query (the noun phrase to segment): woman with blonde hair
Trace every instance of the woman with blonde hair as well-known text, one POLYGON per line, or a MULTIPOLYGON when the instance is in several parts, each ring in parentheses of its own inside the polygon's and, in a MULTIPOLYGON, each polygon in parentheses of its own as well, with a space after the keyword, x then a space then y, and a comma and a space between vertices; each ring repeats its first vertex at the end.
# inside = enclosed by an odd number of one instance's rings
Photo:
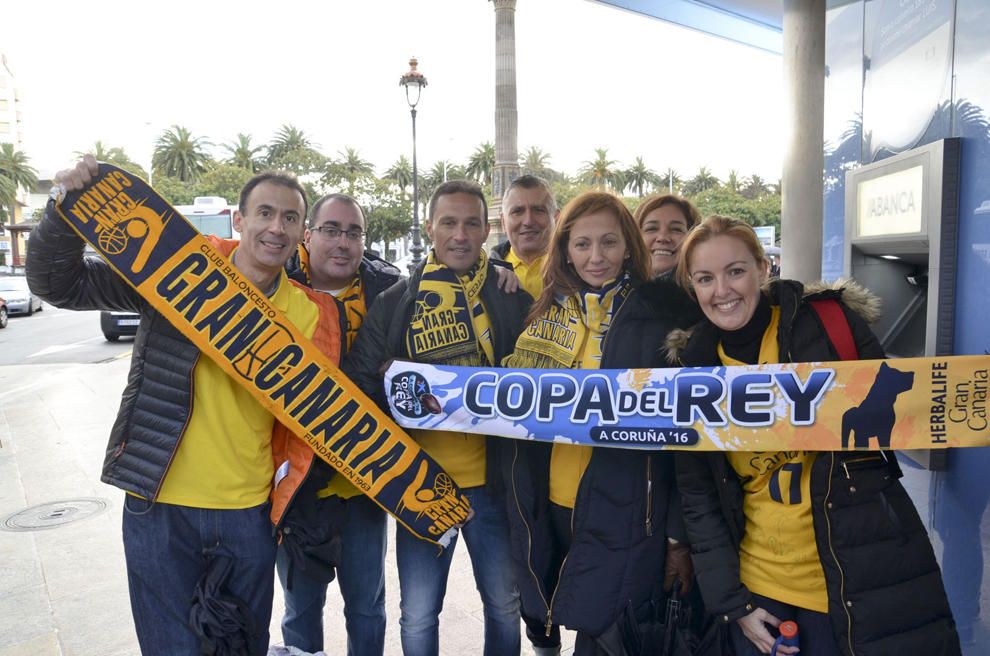
MULTIPOLYGON (((774 453, 717 452, 677 454, 677 480, 699 585, 707 609, 728 624, 737 656, 771 653, 776 628, 784 619, 798 622, 801 656, 906 655, 957 656, 961 649, 929 538, 915 508, 899 480, 901 473, 894 453, 781 451, 774 453)), ((705 318, 689 332, 673 332, 668 341, 670 359, 686 367, 884 358, 883 350, 867 324, 878 317, 878 300, 854 283, 805 285, 793 280, 767 280, 768 264, 753 228, 740 220, 714 215, 700 224, 683 242, 676 276, 696 299, 705 318)), ((793 654, 797 648, 781 646, 776 653, 793 654)))
MULTIPOLYGON (((669 453, 514 441, 507 474, 512 545, 527 631, 539 654, 559 653, 559 624, 577 631, 576 655, 604 653, 599 640, 629 607, 638 612, 663 596, 665 562, 669 569, 668 588, 676 574, 686 587, 691 583, 690 565, 673 487, 673 462, 669 453), (668 537, 678 540, 668 547, 668 537)), ((660 366, 664 336, 672 327, 691 324, 698 316, 688 296, 671 281, 653 281, 648 253, 632 216, 620 199, 606 193, 588 192, 572 200, 563 210, 555 227, 543 272, 544 289, 530 313, 527 326, 503 366, 517 368, 640 368, 660 366)))

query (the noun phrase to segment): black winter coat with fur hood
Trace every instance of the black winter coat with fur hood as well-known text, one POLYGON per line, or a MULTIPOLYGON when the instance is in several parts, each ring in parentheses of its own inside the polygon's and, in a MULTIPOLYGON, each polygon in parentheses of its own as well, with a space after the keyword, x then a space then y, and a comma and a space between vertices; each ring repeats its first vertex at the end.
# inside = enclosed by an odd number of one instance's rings
MULTIPOLYGON (((816 541, 826 580, 830 619, 837 642, 846 656, 947 656, 960 654, 959 642, 930 540, 911 500, 898 480, 902 475, 893 452, 822 452, 814 463, 811 476, 811 502, 816 541)), ((738 551, 745 529, 742 484, 722 453, 679 453, 676 459, 677 481, 698 581, 708 609, 728 623, 754 610, 753 596, 740 580, 738 551)), ((836 361, 839 357, 818 317, 807 301, 832 298, 840 301, 862 360, 884 358, 883 350, 867 324, 879 316, 879 301, 868 292, 852 282, 804 287, 798 281, 773 281, 767 290, 772 304, 780 306, 779 351, 783 362, 836 361)), ((684 366, 721 365, 716 350, 720 337, 718 329, 706 319, 690 331, 673 331, 668 337, 668 359, 684 366)))

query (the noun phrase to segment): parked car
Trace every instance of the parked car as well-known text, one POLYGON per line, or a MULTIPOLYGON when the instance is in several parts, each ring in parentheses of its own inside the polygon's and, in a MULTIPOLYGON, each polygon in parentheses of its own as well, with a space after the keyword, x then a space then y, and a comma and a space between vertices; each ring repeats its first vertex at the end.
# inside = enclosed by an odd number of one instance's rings
POLYGON ((42 300, 31 292, 25 277, 14 276, 0 278, 0 294, 6 299, 8 314, 25 314, 29 316, 34 312, 43 310, 42 300))
POLYGON ((134 336, 140 323, 140 315, 135 313, 112 311, 102 311, 100 319, 101 328, 106 340, 112 342, 116 342, 122 336, 134 336))
POLYGON ((0 329, 5 328, 8 322, 8 307, 6 302, 4 298, 0 297, 0 329))

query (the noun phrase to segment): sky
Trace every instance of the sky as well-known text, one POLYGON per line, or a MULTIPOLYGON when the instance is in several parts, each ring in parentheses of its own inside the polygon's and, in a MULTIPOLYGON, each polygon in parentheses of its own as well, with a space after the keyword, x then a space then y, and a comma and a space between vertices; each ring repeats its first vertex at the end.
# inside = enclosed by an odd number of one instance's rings
MULTIPOLYGON (((25 0, 6 3, 0 50, 6 55, 21 96, 25 135, 22 146, 42 175, 63 168, 99 139, 108 147, 119 146, 147 168, 156 136, 175 123, 216 143, 215 156, 241 132, 260 144, 269 141, 283 123, 301 128, 326 155, 354 146, 381 173, 401 155, 412 155, 411 119, 399 80, 414 55, 428 80, 417 114, 417 151, 421 171, 442 158, 463 163, 480 142, 494 141, 495 23, 493 4, 487 0, 280 0, 276 2, 203 0, 68 2, 56 0, 41 10, 25 0)), ((550 155, 550 166, 572 174, 602 146, 623 166, 640 155, 653 170, 673 168, 685 179, 705 165, 723 180, 730 170, 775 181, 780 177, 784 141, 782 68, 780 56, 586 0, 518 0, 516 14, 518 148, 538 147, 550 155)))

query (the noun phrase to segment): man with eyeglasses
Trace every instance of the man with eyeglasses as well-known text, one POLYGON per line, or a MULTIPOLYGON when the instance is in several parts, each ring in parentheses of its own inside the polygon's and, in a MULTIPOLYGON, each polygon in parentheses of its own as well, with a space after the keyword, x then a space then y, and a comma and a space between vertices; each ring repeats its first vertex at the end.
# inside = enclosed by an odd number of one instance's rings
MULTIPOLYGON (((380 655, 384 652, 385 616, 384 560, 386 547, 386 513, 342 477, 330 475, 329 483, 319 489, 304 486, 288 512, 305 531, 329 531, 332 546, 329 560, 336 563, 336 575, 343 600, 347 634, 348 656, 380 655)), ((289 265, 291 278, 334 296, 345 311, 340 314, 346 318, 346 345, 350 347, 372 302, 379 294, 401 278, 400 270, 364 249, 365 218, 358 202, 346 194, 330 194, 321 198, 313 207, 298 258, 289 265)), ((328 584, 334 575, 332 570, 312 566, 313 559, 294 551, 284 540, 278 551, 277 569, 285 594, 285 615, 281 623, 284 645, 313 653, 323 651, 323 612, 328 584)))

